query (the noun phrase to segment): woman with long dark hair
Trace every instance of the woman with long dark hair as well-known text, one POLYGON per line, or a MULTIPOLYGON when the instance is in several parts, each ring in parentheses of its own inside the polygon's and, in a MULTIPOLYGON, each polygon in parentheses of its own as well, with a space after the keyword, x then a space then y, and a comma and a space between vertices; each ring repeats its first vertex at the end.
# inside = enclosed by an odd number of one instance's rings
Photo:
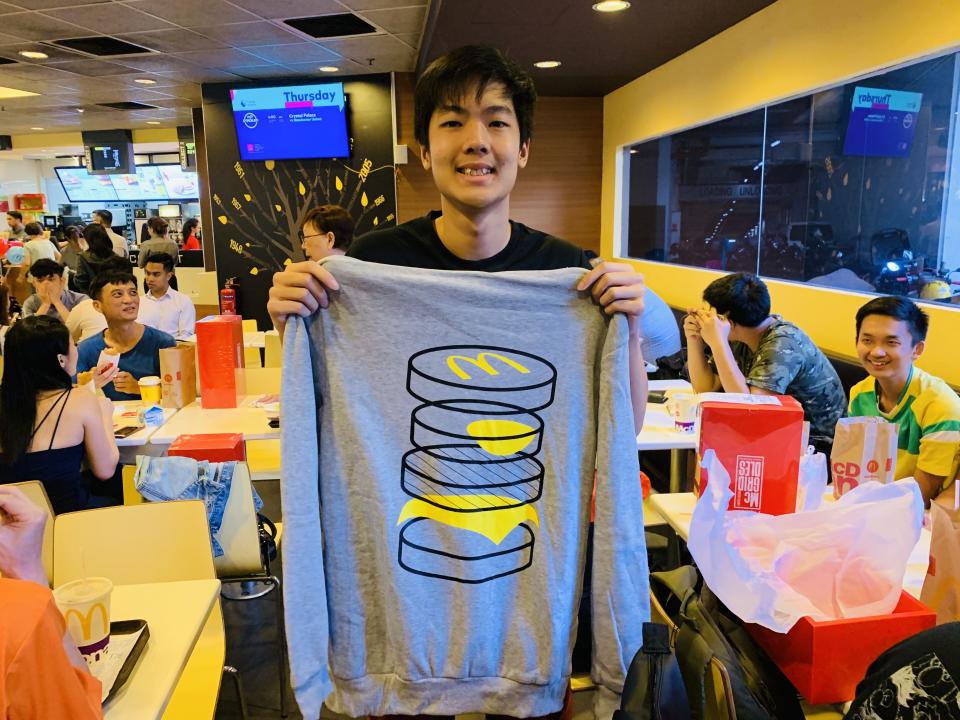
POLYGON ((93 278, 104 269, 104 265, 115 256, 111 239, 103 227, 95 223, 84 227, 83 236, 87 243, 89 249, 80 255, 76 275, 72 277, 74 290, 81 293, 88 294, 90 284, 93 278))
POLYGON ((76 274, 79 269, 79 259, 83 252, 81 244, 81 229, 74 225, 70 225, 65 228, 63 233, 65 242, 64 246, 60 248, 61 256, 61 263, 70 269, 71 274, 76 274))
POLYGON ((76 372, 77 350, 65 325, 56 319, 45 316, 31 316, 16 323, 6 335, 4 357, 4 374, 0 392, 0 484, 30 480, 41 480, 56 513, 78 510, 94 504, 103 504, 103 497, 92 503, 81 474, 81 460, 85 457, 90 470, 97 479, 106 480, 114 476, 119 456, 112 428, 112 406, 107 398, 98 398, 83 388, 73 389, 70 377, 76 372))
POLYGON ((182 239, 181 246, 181 250, 201 250, 202 248, 197 234, 199 230, 199 221, 195 218, 190 218, 183 223, 181 230, 181 235, 182 239))

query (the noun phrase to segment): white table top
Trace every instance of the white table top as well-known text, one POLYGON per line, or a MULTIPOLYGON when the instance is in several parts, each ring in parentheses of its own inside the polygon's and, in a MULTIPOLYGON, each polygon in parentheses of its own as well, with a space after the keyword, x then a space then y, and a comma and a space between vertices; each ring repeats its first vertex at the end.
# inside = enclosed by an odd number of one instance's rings
POLYGON ((241 433, 245 440, 280 439, 280 429, 269 427, 269 418, 265 410, 251 404, 263 395, 249 395, 241 398, 237 408, 219 409, 203 409, 198 400, 178 411, 175 415, 156 430, 150 438, 151 444, 168 445, 181 435, 207 433, 241 433))
POLYGON ((218 596, 220 587, 219 580, 204 580, 115 586, 111 596, 111 620, 143 619, 147 621, 150 637, 139 661, 128 681, 104 708, 104 719, 109 720, 161 718, 218 596))
MULTIPOLYGON (((696 499, 693 493, 676 493, 668 494, 652 494, 646 501, 676 532, 684 541, 688 539, 696 499)), ((921 536, 908 561, 904 582, 904 589, 918 599, 928 566, 931 534, 925 526, 921 531, 921 536)), ((833 500, 832 490, 824 499, 833 500)))
MULTIPOLYGON (((643 427, 637 437, 637 450, 642 451, 684 449, 696 449, 698 442, 697 433, 680 433, 675 428, 673 418, 669 415, 664 403, 647 403, 643 427)), ((688 382, 681 380, 654 380, 649 383, 649 391, 661 391, 675 389, 691 390, 691 386, 688 382)))
MULTIPOLYGON (((266 335, 272 335, 279 336, 278 330, 270 330, 268 331, 252 331, 243 333, 243 339, 244 347, 264 349, 265 345, 265 339, 266 335)), ((192 343, 197 343, 197 337, 195 334, 183 338, 183 342, 192 343)))
MULTIPOLYGON (((116 443, 118 447, 144 446, 149 442, 152 436, 161 426, 157 425, 148 425, 143 427, 135 433, 123 438, 116 438, 116 443)), ((142 401, 114 401, 114 427, 133 424, 135 422, 125 422, 124 413, 130 412, 134 413, 134 420, 138 408, 142 405, 142 401)), ((178 410, 174 408, 163 408, 164 422, 168 421, 178 410)))

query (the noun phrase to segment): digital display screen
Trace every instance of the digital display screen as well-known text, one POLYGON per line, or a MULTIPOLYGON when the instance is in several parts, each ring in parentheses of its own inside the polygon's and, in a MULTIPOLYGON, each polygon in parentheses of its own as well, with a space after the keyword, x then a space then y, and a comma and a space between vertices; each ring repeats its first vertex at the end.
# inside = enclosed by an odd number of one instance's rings
POLYGON ((54 168, 70 202, 128 201, 182 199, 195 199, 199 197, 197 173, 182 170, 179 165, 145 165, 136 167, 136 174, 92 175, 83 167, 66 167, 54 168))
POLYGON ((349 156, 349 141, 346 117, 345 97, 342 83, 320 84, 269 88, 233 89, 230 93, 241 160, 252 160, 312 158, 344 158, 349 156))
POLYGON ((55 169, 70 202, 119 200, 110 175, 102 175, 98 176, 90 175, 86 168, 76 167, 55 169))
POLYGON ((852 105, 843 151, 844 155, 852 155, 876 157, 909 157, 922 100, 922 93, 889 90, 857 86, 854 90, 852 105))
POLYGON ((192 170, 196 168, 196 147, 194 142, 190 141, 180 141, 179 146, 180 164, 182 169, 187 170, 192 170))
POLYGON ((178 165, 162 165, 157 167, 161 175, 166 191, 165 197, 171 199, 193 199, 199 197, 197 173, 185 171, 178 165))
POLYGON ((90 150, 91 163, 93 170, 106 171, 125 169, 125 164, 123 160, 123 156, 125 152, 125 148, 114 146, 94 146, 90 150))

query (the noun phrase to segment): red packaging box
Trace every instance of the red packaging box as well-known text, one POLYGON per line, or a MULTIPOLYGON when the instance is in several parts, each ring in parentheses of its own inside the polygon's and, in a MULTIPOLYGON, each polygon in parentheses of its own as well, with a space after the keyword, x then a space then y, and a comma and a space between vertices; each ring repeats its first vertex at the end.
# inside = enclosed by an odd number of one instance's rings
POLYGON ((936 617, 934 611, 904 591, 893 613, 886 615, 828 621, 817 621, 805 616, 785 635, 754 624, 744 624, 747 631, 785 674, 809 704, 822 704, 845 702, 855 697, 857 683, 863 679, 870 664, 886 650, 901 641, 935 625, 936 617))
POLYGON ((236 315, 219 315, 204 318, 196 323, 198 365, 200 380, 200 399, 202 408, 237 408, 238 396, 244 394, 243 374, 244 358, 242 318, 236 315))
POLYGON ((705 451, 712 449, 730 476, 731 488, 734 494, 728 506, 729 510, 748 510, 774 515, 795 513, 803 426, 803 409, 796 400, 788 396, 769 396, 778 399, 778 404, 765 404, 768 400, 756 400, 757 404, 745 403, 705 401, 700 404, 700 435, 698 453, 698 472, 694 490, 697 498, 704 492, 708 479, 706 470, 701 467, 705 451))
POLYGON ((242 434, 232 433, 216 433, 212 434, 187 434, 178 436, 170 445, 168 451, 168 456, 182 456, 212 462, 245 461, 245 448, 242 434))

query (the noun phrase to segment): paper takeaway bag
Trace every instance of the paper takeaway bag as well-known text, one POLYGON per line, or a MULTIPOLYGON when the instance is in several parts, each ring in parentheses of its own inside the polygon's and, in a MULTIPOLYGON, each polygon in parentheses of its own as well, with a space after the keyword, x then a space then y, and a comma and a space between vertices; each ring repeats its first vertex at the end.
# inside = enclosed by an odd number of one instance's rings
POLYGON ((867 481, 876 481, 886 485, 894 480, 898 438, 898 426, 878 417, 852 417, 840 419, 836 426, 833 446, 830 459, 833 479, 834 496, 838 497, 867 481))
POLYGON ((196 358, 194 344, 179 344, 175 347, 159 350, 162 398, 161 405, 168 408, 183 408, 196 400, 196 358))
POLYGON ((933 501, 930 508, 931 530, 930 561, 921 594, 921 601, 936 612, 938 625, 949 622, 960 620, 960 512, 957 508, 957 497, 955 487, 951 487, 933 501))

